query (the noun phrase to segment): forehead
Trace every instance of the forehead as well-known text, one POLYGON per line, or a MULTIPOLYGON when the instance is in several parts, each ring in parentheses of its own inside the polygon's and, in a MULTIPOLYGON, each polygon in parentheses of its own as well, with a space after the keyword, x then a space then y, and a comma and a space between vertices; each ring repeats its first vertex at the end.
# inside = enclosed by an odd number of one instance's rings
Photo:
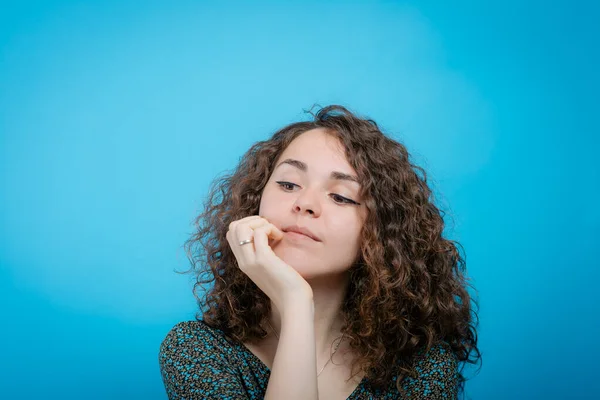
POLYGON ((356 173, 347 160, 344 147, 337 137, 336 137, 325 129, 319 128, 304 132, 293 140, 279 157, 278 162, 289 158, 299 160, 307 164, 309 169, 321 169, 329 171, 334 170, 347 173, 356 173))

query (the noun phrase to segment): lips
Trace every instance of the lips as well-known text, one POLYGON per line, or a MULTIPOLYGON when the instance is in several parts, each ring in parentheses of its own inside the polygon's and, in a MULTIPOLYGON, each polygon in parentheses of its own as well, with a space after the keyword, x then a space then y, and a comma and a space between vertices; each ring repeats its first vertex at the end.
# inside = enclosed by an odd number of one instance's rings
POLYGON ((315 241, 320 242, 320 238, 307 228, 303 227, 295 226, 288 226, 290 227, 283 228, 282 231, 285 232, 292 232, 304 235, 315 241))

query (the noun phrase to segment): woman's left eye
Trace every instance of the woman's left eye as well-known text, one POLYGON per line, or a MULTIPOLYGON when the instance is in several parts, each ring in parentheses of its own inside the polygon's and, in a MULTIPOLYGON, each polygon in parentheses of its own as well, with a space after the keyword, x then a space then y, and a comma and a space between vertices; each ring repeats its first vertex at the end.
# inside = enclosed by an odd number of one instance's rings
POLYGON ((335 202, 339 203, 352 204, 359 204, 354 201, 350 199, 344 197, 334 193, 331 194, 331 195, 335 202))
POLYGON ((290 182, 280 181, 275 182, 281 187, 286 190, 293 190, 294 187, 298 185, 295 184, 290 182))

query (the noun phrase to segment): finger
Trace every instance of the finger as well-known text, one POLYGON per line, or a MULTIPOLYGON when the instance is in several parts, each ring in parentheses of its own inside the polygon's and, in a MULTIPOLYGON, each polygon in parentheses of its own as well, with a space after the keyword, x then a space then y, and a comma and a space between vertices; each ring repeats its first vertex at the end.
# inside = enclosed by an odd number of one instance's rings
POLYGON ((255 247, 253 242, 241 245, 240 243, 247 240, 254 240, 254 230, 269 223, 263 218, 260 217, 255 219, 249 219, 238 224, 235 228, 235 236, 237 239, 237 243, 238 251, 246 265, 252 265, 256 262, 255 247))
POLYGON ((269 223, 263 218, 259 217, 255 219, 249 219, 244 221, 240 221, 235 227, 235 236, 238 241, 242 241, 247 240, 252 238, 252 230, 269 223))
MULTIPOLYGON (((249 262, 248 258, 251 254, 247 252, 243 252, 242 249, 245 246, 251 246, 251 244, 241 246, 239 243, 243 240, 249 239, 253 238, 251 232, 245 231, 246 238, 240 240, 241 234, 238 233, 240 225, 244 225, 249 221, 255 220, 259 220, 262 218, 256 215, 253 215, 234 221, 229 225, 229 229, 226 234, 226 237, 238 263, 239 267, 249 262)), ((252 249, 251 253, 253 256, 254 250, 252 249)))
POLYGON ((281 240, 283 237, 283 232, 275 226, 267 221, 265 218, 260 217, 255 219, 249 219, 238 224, 235 229, 235 233, 238 240, 239 254, 243 257, 243 259, 246 264, 253 265, 256 261, 256 247, 255 243, 248 243, 241 246, 239 243, 246 240, 254 240, 255 236, 254 232, 258 229, 269 227, 267 230, 267 237, 271 237, 275 240, 281 240))
MULTIPOLYGON (((259 227, 270 224, 270 222, 264 218, 260 217, 259 218, 245 221, 238 224, 236 228, 236 234, 238 235, 239 241, 247 240, 249 238, 248 234, 248 230, 242 227, 246 226, 254 230, 259 227)), ((275 233, 275 237, 279 238, 279 233, 275 233)), ((280 232, 278 228, 273 225, 276 230, 280 232)), ((283 236, 283 232, 281 232, 281 237, 283 236)))
POLYGON ((282 240, 284 236, 284 232, 276 226, 273 224, 269 224, 272 226, 273 230, 269 232, 269 237, 276 241, 281 240, 282 240))
POLYGON ((234 232, 230 231, 228 231, 226 235, 226 237, 232 251, 239 266, 246 262, 244 259, 245 256, 241 253, 241 248, 234 232))
POLYGON ((233 221, 229 224, 228 230, 231 231, 235 231, 235 227, 241 223, 243 223, 252 220, 261 218, 263 218, 257 215, 253 215, 244 218, 233 221))
POLYGON ((274 225, 269 223, 258 228, 254 230, 254 236, 255 252, 257 257, 263 256, 269 254, 274 254, 269 244, 269 237, 276 241, 283 239, 283 232, 274 225))
POLYGON ((284 234, 280 229, 273 224, 267 221, 268 220, 263 220, 261 224, 259 221, 253 221, 249 223, 249 226, 253 228, 255 230, 260 227, 269 226, 269 229, 266 230, 268 238, 275 240, 275 241, 280 240, 283 238, 284 234))

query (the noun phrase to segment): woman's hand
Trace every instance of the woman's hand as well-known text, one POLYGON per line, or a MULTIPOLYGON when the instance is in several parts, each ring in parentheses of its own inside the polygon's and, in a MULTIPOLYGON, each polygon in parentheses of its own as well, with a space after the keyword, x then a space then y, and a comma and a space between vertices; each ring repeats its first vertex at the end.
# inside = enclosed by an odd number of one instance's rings
POLYGON ((283 232, 264 218, 259 216, 251 216, 233 222, 229 225, 229 229, 226 236, 236 258, 240 269, 269 297, 280 312, 293 305, 300 296, 303 300, 312 299, 312 289, 308 283, 297 271, 287 264, 274 253, 269 244, 269 239, 276 241, 283 239, 283 232), (240 245, 240 241, 253 239, 253 243, 240 245))

